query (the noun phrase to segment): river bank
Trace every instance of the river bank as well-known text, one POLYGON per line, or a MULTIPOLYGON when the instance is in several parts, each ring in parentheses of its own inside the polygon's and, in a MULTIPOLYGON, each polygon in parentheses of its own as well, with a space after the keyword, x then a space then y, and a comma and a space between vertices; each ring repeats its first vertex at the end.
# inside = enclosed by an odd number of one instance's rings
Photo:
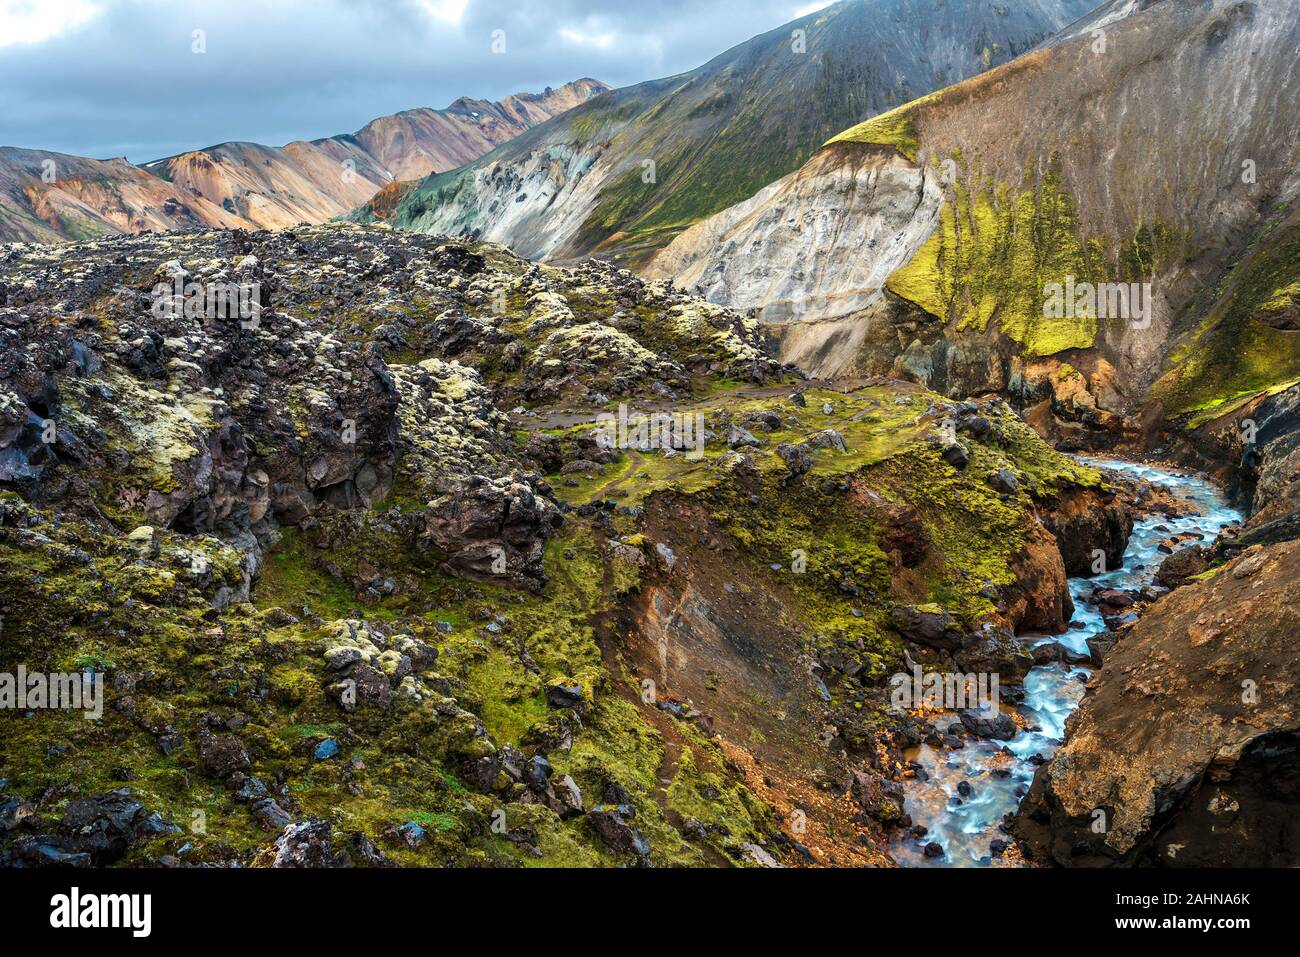
MULTIPOLYGON (((1241 521, 1241 514, 1228 505, 1222 493, 1205 478, 1144 464, 1111 459, 1081 458, 1083 463, 1114 472, 1119 477, 1157 486, 1196 507, 1177 517, 1159 513, 1137 517, 1121 566, 1092 577, 1073 577, 1068 581, 1076 609, 1068 630, 1061 635, 1021 636, 1030 649, 1055 643, 1065 650, 1056 660, 1034 666, 1020 688, 1004 688, 1000 706, 1017 720, 1019 731, 1009 742, 964 736, 960 748, 923 743, 906 754, 915 775, 906 782, 905 808, 913 827, 899 831, 890 852, 902 866, 986 866, 1016 860, 1003 854, 1012 847, 1010 836, 1001 828, 1028 791, 1036 769, 1057 750, 1064 738, 1066 718, 1078 707, 1093 669, 1070 661, 1090 656, 1089 640, 1107 632, 1108 626, 1092 597, 1101 588, 1136 594, 1151 584, 1165 554, 1160 548, 1168 539, 1184 535, 1186 541, 1212 541, 1221 529, 1241 521)), ((935 721, 960 725, 956 712, 935 721)))

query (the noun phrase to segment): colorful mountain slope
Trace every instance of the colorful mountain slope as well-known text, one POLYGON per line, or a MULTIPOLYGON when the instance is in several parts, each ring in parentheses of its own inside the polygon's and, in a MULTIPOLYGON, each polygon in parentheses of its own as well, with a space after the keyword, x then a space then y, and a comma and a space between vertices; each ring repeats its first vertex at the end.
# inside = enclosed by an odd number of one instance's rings
POLYGON ((565 260, 593 253, 636 264, 695 222, 738 201, 801 165, 827 138, 854 123, 1017 56, 1092 7, 1092 0, 1039 0, 1011 5, 967 0, 855 0, 834 5, 743 43, 690 72, 614 91, 540 127, 459 171, 431 176, 390 210, 365 207, 352 216, 361 222, 384 217, 401 228, 479 237, 504 243, 529 258, 565 260))

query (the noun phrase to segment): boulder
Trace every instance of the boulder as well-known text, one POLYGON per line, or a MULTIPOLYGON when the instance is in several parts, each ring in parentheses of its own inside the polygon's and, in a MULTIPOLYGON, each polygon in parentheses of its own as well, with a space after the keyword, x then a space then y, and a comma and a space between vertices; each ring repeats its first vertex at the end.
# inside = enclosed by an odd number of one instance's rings
POLYGON ((838 431, 832 429, 817 433, 808 439, 810 447, 840 452, 847 452, 847 447, 844 438, 838 431))
POLYGON ((902 820, 904 812, 904 791, 901 783, 886 779, 874 772, 863 770, 853 770, 850 790, 852 797, 861 807, 866 815, 884 824, 896 824, 902 820))
POLYGON ((251 766, 251 761, 242 741, 236 735, 216 735, 205 727, 201 727, 198 734, 199 767, 204 775, 220 779, 224 779, 237 772, 247 771, 251 766))
POLYGON ((941 452, 943 460, 958 470, 965 469, 970 460, 970 455, 965 446, 958 442, 950 442, 942 447, 941 452))
POLYGON ((559 508, 527 482, 517 478, 475 475, 465 479, 441 479, 438 484, 439 496, 430 502, 424 514, 426 541, 447 555, 446 565, 450 572, 498 581, 539 591, 545 581, 541 560, 546 539, 564 520, 559 508))
POLYGON ((1014 474, 1006 469, 1000 469, 987 476, 986 481, 995 491, 1005 494, 1015 494, 1019 488, 1019 484, 1014 474))
POLYGON ((968 732, 977 737, 1001 740, 1010 740, 1016 736, 1018 728, 1013 718, 1001 710, 985 711, 970 709, 962 709, 958 711, 959 719, 968 732))
POLYGON ((336 862, 332 840, 331 822, 324 820, 312 819, 287 826, 271 847, 261 852, 255 860, 253 866, 280 868, 321 868, 334 866, 336 862))
POLYGON ((570 709, 581 708, 584 702, 583 688, 578 684, 568 684, 561 680, 547 684, 545 691, 546 701, 551 708, 558 709, 570 709))
POLYGON ((609 807, 598 805, 588 813, 587 819, 601 840, 612 850, 619 853, 629 853, 641 858, 647 857, 650 851, 650 844, 643 834, 629 822, 636 815, 630 805, 618 805, 609 807))
POLYGON ((811 469, 813 462, 807 446, 782 443, 775 448, 777 454, 785 464, 787 469, 787 479, 797 478, 805 474, 811 469))
POLYGON ((1155 581, 1168 588, 1177 588, 1188 584, 1191 579, 1209 570, 1209 562, 1206 549, 1198 543, 1172 553, 1162 561, 1155 577, 1155 581))
POLYGON ((1266 547, 1267 560, 1252 576, 1238 580, 1228 572, 1178 588, 1153 605, 1106 654, 1106 661, 1069 723, 1065 744, 1040 767, 1016 818, 1017 838, 1036 859, 1069 866, 1094 865, 1204 867, 1295 866, 1300 860, 1300 840, 1294 826, 1300 788, 1300 685, 1284 677, 1294 673, 1294 636, 1300 632, 1300 540, 1266 547), (1105 831, 1092 829, 1098 810, 1105 814, 1105 831))
POLYGON ((729 448, 734 450, 744 448, 758 447, 761 443, 752 433, 745 429, 738 426, 733 426, 728 430, 727 437, 727 443, 729 448))
POLYGON ((951 650, 961 646, 966 635, 953 615, 937 607, 895 606, 889 611, 889 624, 903 639, 930 647, 951 650))
POLYGON ((1059 642, 1045 642, 1034 647, 1031 652, 1035 663, 1039 665, 1055 663, 1064 663, 1074 665, 1090 665, 1092 661, 1091 655, 1077 652, 1059 642))

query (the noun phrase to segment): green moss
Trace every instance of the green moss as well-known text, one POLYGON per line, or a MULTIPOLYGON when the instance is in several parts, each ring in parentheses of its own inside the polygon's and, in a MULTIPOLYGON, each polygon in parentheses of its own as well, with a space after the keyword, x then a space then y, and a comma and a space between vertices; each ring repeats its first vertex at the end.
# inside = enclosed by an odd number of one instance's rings
POLYGON ((284 528, 280 544, 268 554, 256 588, 256 604, 260 608, 282 607, 292 611, 300 608, 304 603, 317 609, 325 618, 346 618, 358 604, 351 589, 321 570, 316 563, 316 554, 297 528, 284 528))
POLYGON ((925 105, 938 102, 941 94, 934 93, 874 117, 839 134, 829 140, 827 146, 837 143, 860 143, 893 148, 913 163, 918 162, 919 142, 917 127, 917 112, 925 105))
POLYGON ((725 834, 724 846, 737 849, 745 838, 770 831, 772 824, 772 811, 767 805, 757 799, 732 776, 704 769, 696 756, 697 751, 710 757, 715 765, 720 757, 710 753, 711 745, 701 740, 690 746, 683 746, 678 756, 676 772, 667 791, 668 807, 683 819, 700 821, 712 833, 725 834))
MULTIPOLYGON (((1093 345, 1099 324, 1095 317, 1048 318, 1044 306, 1048 284, 1064 284, 1070 276, 1080 283, 1107 281, 1105 258, 1098 247, 1081 239, 1075 202, 1062 183, 1058 164, 1054 160, 1036 186, 1017 191, 983 178, 977 171, 966 170, 966 182, 953 184, 952 199, 943 206, 938 227, 910 262, 887 279, 888 290, 962 330, 982 332, 995 320, 1005 335, 1019 343, 1026 356, 1046 356, 1093 345)), ((1027 182, 1037 178, 1031 170, 1027 182)))
POLYGON ((1285 226, 1267 231, 1226 282, 1224 290, 1197 329, 1168 357, 1165 373, 1153 389, 1153 395, 1164 400, 1169 417, 1189 416, 1188 426, 1194 428, 1259 395, 1279 392, 1300 381, 1300 331, 1275 328, 1267 323, 1278 320, 1283 310, 1295 308, 1296 278, 1300 273, 1300 213, 1292 213, 1285 226))
POLYGON ((488 731, 498 743, 520 744, 528 730, 549 714, 540 677, 527 672, 517 659, 498 652, 491 652, 469 670, 467 685, 481 703, 479 712, 488 731))

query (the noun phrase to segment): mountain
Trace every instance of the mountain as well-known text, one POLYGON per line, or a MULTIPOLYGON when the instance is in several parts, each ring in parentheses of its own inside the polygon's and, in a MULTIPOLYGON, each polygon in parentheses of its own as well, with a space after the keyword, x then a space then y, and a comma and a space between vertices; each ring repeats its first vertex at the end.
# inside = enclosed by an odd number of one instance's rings
MULTIPOLYGON (((1250 0, 1112 0, 1021 58, 832 135, 804 165, 681 233, 640 276, 600 258, 542 267, 497 244, 338 220, 281 231, 227 228, 0 247, 0 676, 26 675, 0 710, 0 866, 319 867, 1297 866, 1300 763, 1300 393, 1294 351, 1300 331, 1300 166, 1294 10, 1250 0)), ((394 182, 373 205, 391 215, 421 187, 394 182)), ((68 211, 98 168, 62 170, 68 211)), ((320 162, 377 155, 376 148, 331 140, 320 162)))
MULTIPOLYGON (((1024 58, 865 122, 831 139, 804 167, 680 235, 644 272, 722 305, 756 310, 783 358, 813 373, 899 376, 953 396, 999 394, 1062 449, 1151 456, 1215 473, 1240 509, 1244 524, 1184 542, 1165 540, 1155 581, 1122 594, 1099 582, 1084 599, 1101 609, 1109 631, 1088 642, 1092 673, 1056 752, 1039 770, 1008 832, 1027 858, 1061 866, 1289 866, 1296 860, 1294 779, 1300 763, 1300 705, 1288 679, 1300 604, 1300 90, 1294 55, 1300 40, 1297 4, 1226 0, 1112 0, 1024 58), (1103 608, 1116 595, 1127 613, 1103 608)), ((1156 510, 1157 532, 1182 513, 1166 505, 1156 510)), ((1150 568, 1138 550, 1128 573, 1150 568)))
POLYGON ((516 94, 500 102, 460 99, 445 110, 418 109, 374 120, 353 134, 277 147, 248 143, 227 143, 135 167, 124 159, 98 160, 42 151, 0 147, 0 241, 51 241, 202 226, 240 228, 277 228, 301 222, 320 222, 351 209, 391 183, 462 165, 501 143, 608 88, 596 80, 582 79, 539 94, 516 94))
POLYGON ((251 227, 251 222, 191 192, 176 188, 122 158, 101 161, 52 152, 0 147, 0 241, 54 242, 115 234, 166 230, 200 226, 251 227))
POLYGON ((594 253, 637 264, 692 223, 738 201, 799 166, 830 136, 857 122, 1010 59, 1031 48, 1092 7, 1095 0, 1031 0, 1014 4, 974 0, 855 0, 834 5, 747 41, 690 72, 609 92, 453 172, 437 174, 399 196, 389 195, 353 214, 355 220, 384 219, 402 228, 477 237, 503 243, 528 258, 564 260, 594 253))
POLYGON ((498 102, 460 98, 445 110, 421 108, 374 120, 355 133, 274 148, 248 143, 228 143, 145 164, 147 170, 265 228, 277 228, 300 222, 321 222, 359 206, 389 184, 461 166, 534 126, 580 104, 609 88, 595 79, 582 79, 540 94, 519 94, 498 102))
POLYGON ((1036 51, 988 73, 915 101, 833 137, 803 168, 681 235, 647 270, 726 304, 763 311, 785 358, 821 375, 853 371, 905 375, 953 395, 998 390, 1031 405, 1044 399, 1090 426, 1115 427, 1126 414, 1205 416, 1300 378, 1296 276, 1300 182, 1300 76, 1293 68, 1300 27, 1293 5, 1221 0, 1112 0, 1036 51), (1058 316, 1045 307, 1047 291, 1071 283, 1150 284, 1150 313, 1123 321, 1084 311, 1058 316))

